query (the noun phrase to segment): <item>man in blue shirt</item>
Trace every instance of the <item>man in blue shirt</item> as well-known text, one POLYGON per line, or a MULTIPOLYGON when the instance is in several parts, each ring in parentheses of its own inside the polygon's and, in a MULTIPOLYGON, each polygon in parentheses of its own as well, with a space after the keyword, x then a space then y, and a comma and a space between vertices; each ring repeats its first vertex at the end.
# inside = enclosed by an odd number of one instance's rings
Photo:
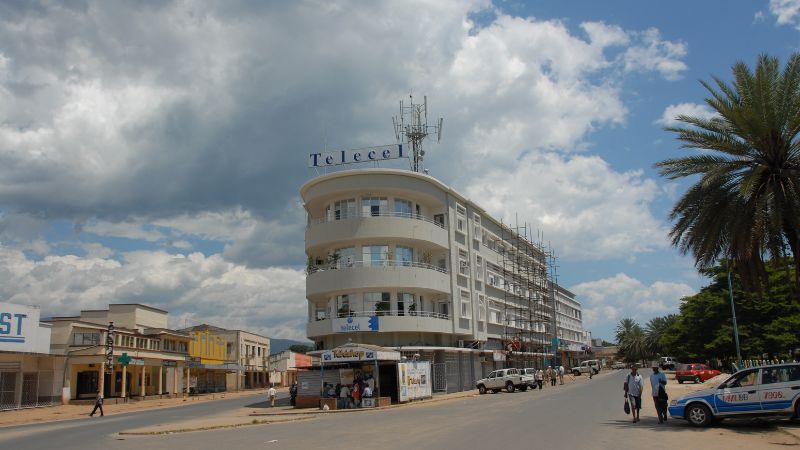
POLYGON ((660 424, 667 420, 667 398, 666 391, 667 379, 665 374, 660 371, 658 366, 654 365, 652 368, 653 372, 650 379, 652 395, 659 421, 660 424))

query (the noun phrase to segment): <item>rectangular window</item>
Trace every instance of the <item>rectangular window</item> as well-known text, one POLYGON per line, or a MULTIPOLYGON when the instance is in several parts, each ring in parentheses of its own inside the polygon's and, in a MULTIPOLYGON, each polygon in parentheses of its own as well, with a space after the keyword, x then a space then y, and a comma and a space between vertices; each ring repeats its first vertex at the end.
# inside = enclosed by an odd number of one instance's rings
POLYGON ((315 303, 315 316, 316 320, 324 320, 328 318, 327 311, 327 305, 323 303, 319 304, 315 303))
POLYGON ((98 345, 100 342, 100 333, 75 333, 73 339, 73 345, 98 345))
POLYGON ((336 297, 337 317, 347 317, 351 315, 350 296, 346 294, 344 295, 340 295, 336 297))
POLYGON ((486 304, 485 299, 483 295, 479 295, 478 306, 478 311, 479 317, 478 317, 480 321, 484 321, 486 316, 486 304))
POLYGON ((335 250, 333 255, 336 262, 337 268, 341 268, 352 267, 355 261, 355 247, 347 247, 341 248, 335 250))
POLYGON ((394 199, 394 205, 395 209, 394 210, 396 216, 403 217, 412 217, 413 205, 410 201, 398 199, 394 199))
POLYGON ((369 292, 363 294, 365 311, 375 312, 375 314, 380 316, 385 315, 389 315, 391 311, 391 297, 389 292, 369 292))
POLYGON ((364 217, 385 215, 388 211, 388 199, 385 197, 363 197, 362 200, 362 216, 364 217))
POLYGON ((345 219, 351 217, 356 217, 356 203, 355 199, 348 199, 335 202, 334 207, 334 219, 337 220, 345 219))
POLYGON ((469 264, 468 255, 466 251, 459 249, 459 274, 466 276, 469 276, 469 264))
POLYGON ((479 280, 483 280, 483 258, 480 256, 476 256, 476 269, 475 267, 476 274, 475 274, 477 279, 479 280))
POLYGON ((396 249, 395 260, 398 265, 406 266, 410 266, 413 261, 413 249, 409 247, 397 246, 396 249))
POLYGON ((389 249, 388 245, 368 245, 362 247, 362 259, 364 267, 371 266, 384 266, 388 258, 388 253, 389 249))
POLYGON ((443 302, 438 304, 438 313, 444 317, 449 319, 450 314, 449 313, 449 308, 450 304, 446 302, 443 302))
MULTIPOLYGON (((412 294, 408 293, 397 293, 397 315, 402 316, 411 310, 414 303, 414 298, 412 294)), ((413 309, 415 310, 415 306, 413 309)))
POLYGON ((468 291, 460 290, 461 304, 461 318, 471 318, 471 312, 470 295, 468 291))

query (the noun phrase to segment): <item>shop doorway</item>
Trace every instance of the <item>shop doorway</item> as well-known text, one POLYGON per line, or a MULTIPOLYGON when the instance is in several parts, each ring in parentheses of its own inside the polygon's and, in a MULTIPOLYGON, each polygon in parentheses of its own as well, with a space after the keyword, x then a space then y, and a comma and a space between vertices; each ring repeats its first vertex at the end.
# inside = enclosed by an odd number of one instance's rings
POLYGON ((381 397, 391 396, 391 403, 399 403, 398 392, 397 365, 393 363, 391 364, 383 364, 379 365, 379 378, 378 380, 380 392, 381 397))
POLYGON ((98 383, 99 379, 97 371, 84 371, 77 374, 76 399, 85 398, 91 398, 95 396, 98 388, 98 383))

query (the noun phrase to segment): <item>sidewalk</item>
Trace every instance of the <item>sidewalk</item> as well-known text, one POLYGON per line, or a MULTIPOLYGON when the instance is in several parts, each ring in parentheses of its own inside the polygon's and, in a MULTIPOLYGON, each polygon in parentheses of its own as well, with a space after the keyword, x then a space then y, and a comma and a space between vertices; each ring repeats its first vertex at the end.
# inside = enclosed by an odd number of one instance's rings
MULTIPOLYGON (((57 406, 4 411, 0 412, 0 428, 17 425, 68 420, 82 418, 86 418, 93 408, 93 404, 89 405, 76 405, 71 404, 57 406)), ((107 416, 139 411, 181 406, 196 402, 220 400, 260 394, 266 395, 266 389, 253 389, 242 391, 199 395, 182 398, 143 400, 145 401, 130 400, 126 403, 115 404, 110 402, 103 406, 105 415, 107 416)), ((289 388, 280 388, 278 392, 287 392, 289 388)))

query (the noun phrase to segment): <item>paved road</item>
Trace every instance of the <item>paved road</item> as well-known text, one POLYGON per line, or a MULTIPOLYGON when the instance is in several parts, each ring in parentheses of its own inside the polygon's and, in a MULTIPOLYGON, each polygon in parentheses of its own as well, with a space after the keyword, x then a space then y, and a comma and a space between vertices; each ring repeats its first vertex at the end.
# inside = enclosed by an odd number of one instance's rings
POLYGON ((592 380, 583 379, 573 384, 538 391, 492 394, 379 411, 321 414, 315 419, 288 423, 252 426, 235 429, 142 437, 119 436, 113 433, 119 429, 140 427, 154 420, 184 419, 193 414, 207 413, 209 408, 233 406, 233 402, 247 403, 246 399, 230 400, 191 407, 116 417, 103 424, 89 420, 63 428, 53 425, 37 429, 38 433, 0 441, 3 448, 114 449, 142 450, 167 448, 216 449, 255 448, 300 449, 323 448, 332 449, 374 448, 379 450, 402 449, 499 449, 544 448, 576 449, 637 448, 672 448, 735 449, 777 448, 797 444, 794 438, 778 432, 771 423, 727 425, 706 430, 691 429, 684 421, 672 420, 660 426, 654 416, 644 417, 640 423, 633 425, 622 410, 622 372, 600 374, 592 380))
MULTIPOLYGON (((0 448, 5 449, 47 448, 66 449, 104 448, 112 440, 116 441, 116 433, 129 429, 154 425, 181 420, 191 417, 201 417, 214 415, 229 410, 239 410, 244 407, 253 408, 257 410, 268 406, 263 393, 234 398, 199 402, 180 406, 118 414, 109 416, 60 421, 51 423, 42 423, 0 428, 0 448)), ((278 392, 278 402, 288 402, 288 394, 278 392)))

